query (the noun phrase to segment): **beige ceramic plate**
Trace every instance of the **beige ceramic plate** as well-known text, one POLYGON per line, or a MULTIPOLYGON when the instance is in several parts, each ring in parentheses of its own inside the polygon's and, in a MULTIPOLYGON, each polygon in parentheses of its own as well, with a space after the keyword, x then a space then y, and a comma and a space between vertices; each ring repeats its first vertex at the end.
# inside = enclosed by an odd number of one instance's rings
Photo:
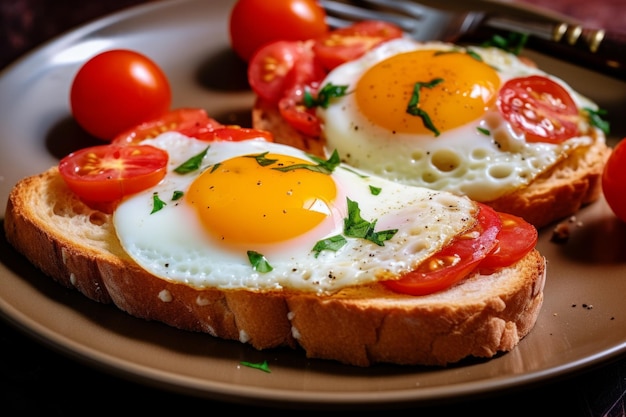
MULTIPOLYGON (((361 369, 323 361, 305 359, 301 351, 256 351, 239 343, 216 340, 207 335, 182 332, 157 323, 135 319, 113 308, 89 301, 76 292, 62 289, 10 249, 3 236, 0 242, 0 311, 12 322, 44 341, 78 359, 128 378, 193 395, 280 405, 329 404, 398 404, 493 392, 571 373, 621 354, 626 350, 626 311, 623 304, 626 291, 626 227, 615 220, 603 200, 579 213, 570 242, 562 246, 550 242, 550 229, 541 234, 539 248, 549 261, 544 307, 533 332, 512 352, 489 361, 470 362, 446 369, 384 366, 361 369), (240 366, 240 361, 260 362, 268 359, 272 374, 240 366)), ((69 117, 67 94, 73 74, 86 58, 100 50, 115 47, 134 48, 154 58, 165 70, 173 83, 174 106, 202 106, 218 119, 246 123, 252 96, 245 88, 245 69, 233 56, 228 47, 227 18, 232 2, 188 0, 172 2, 158 2, 109 17, 70 33, 44 46, 7 69, 0 78, 0 204, 4 207, 9 190, 20 177, 39 172, 56 163, 57 158, 80 144, 81 134, 69 117)), ((626 84, 537 55, 541 66, 564 77, 578 89, 614 113, 614 129, 620 137, 626 130, 618 109, 626 107, 626 84)))

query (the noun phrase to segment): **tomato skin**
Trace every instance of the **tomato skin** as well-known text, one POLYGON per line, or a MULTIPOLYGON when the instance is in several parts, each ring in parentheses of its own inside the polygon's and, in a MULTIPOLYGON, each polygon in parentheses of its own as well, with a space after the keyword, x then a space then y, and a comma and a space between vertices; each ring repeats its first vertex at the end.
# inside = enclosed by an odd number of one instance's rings
POLYGON ((622 138, 614 147, 604 167, 602 178, 602 188, 605 199, 610 208, 613 212, 621 221, 626 222, 626 138, 622 138))
POLYGON ((61 175, 70 189, 80 198, 88 204, 95 203, 107 203, 114 202, 125 196, 139 192, 157 184, 165 176, 169 157, 166 151, 151 146, 121 145, 107 144, 82 149, 68 155, 61 160, 58 167, 61 175))
POLYGON ((172 110, 153 119, 134 126, 116 136, 111 142, 115 144, 137 144, 143 140, 153 138, 167 131, 177 131, 188 136, 202 139, 206 136, 212 138, 214 129, 223 127, 223 125, 216 120, 208 116, 204 109, 196 108, 181 108, 172 110))
POLYGON ((580 118, 578 109, 570 94, 561 86, 547 77, 539 76, 530 76, 508 80, 501 88, 497 102, 498 108, 505 118, 518 130, 524 132, 527 142, 535 142, 560 143, 579 134, 578 123, 580 118))
POLYGON ((273 143, 273 136, 271 132, 256 129, 244 128, 234 125, 224 125, 207 115, 205 109, 195 108, 180 108, 171 111, 153 120, 138 125, 113 138, 112 144, 121 145, 137 145, 144 140, 154 138, 167 131, 175 131, 190 137, 205 141, 238 141, 259 138, 273 143))
POLYGON ((333 30, 323 37, 316 39, 313 46, 313 50, 318 59, 327 70, 331 70, 341 64, 359 57, 369 50, 388 40, 403 37, 403 32, 399 27, 387 22, 370 20, 358 22, 350 26, 333 30))
POLYGON ((458 238, 413 270, 397 280, 382 281, 384 285, 396 292, 413 295, 425 295, 446 289, 463 279, 478 266, 481 261, 496 247, 497 241, 496 236, 500 232, 502 224, 498 215, 494 210, 484 204, 478 203, 480 210, 478 214, 478 224, 462 238, 458 238), (431 270, 430 265, 434 262, 458 256, 458 261, 453 264, 446 263, 445 266, 431 270), (479 232, 478 237, 472 237, 473 230, 479 232))
POLYGON ((116 135, 125 130, 142 122, 153 118, 168 111, 171 103, 171 89, 165 73, 148 57, 131 50, 111 50, 99 54, 91 58, 79 69, 72 82, 70 94, 70 105, 73 117, 82 128, 95 137, 109 141, 116 135))
POLYGON ((255 51, 262 46, 271 42, 281 40, 302 41, 319 37, 327 33, 328 29, 325 11, 316 0, 238 0, 231 11, 229 22, 229 30, 231 46, 238 55, 245 61, 249 61, 255 51))
POLYGON ((490 253, 480 262, 479 267, 480 273, 485 274, 489 274, 498 269, 511 265, 521 259, 536 246, 538 238, 538 233, 535 227, 521 218, 507 213, 497 212, 502 222, 502 227, 497 236, 498 243, 495 249, 490 253))

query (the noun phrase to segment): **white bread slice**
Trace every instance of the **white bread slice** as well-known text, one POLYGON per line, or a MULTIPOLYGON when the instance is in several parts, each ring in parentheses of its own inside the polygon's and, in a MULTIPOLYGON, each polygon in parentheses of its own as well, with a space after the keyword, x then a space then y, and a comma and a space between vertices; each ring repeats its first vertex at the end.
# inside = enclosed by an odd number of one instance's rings
POLYGON ((159 321, 184 330, 204 332, 216 337, 248 343, 256 349, 286 347, 303 349, 307 357, 334 360, 357 366, 386 363, 442 366, 469 357, 490 358, 500 352, 510 351, 533 327, 542 306, 546 264, 544 259, 536 249, 514 265, 491 275, 474 275, 449 290, 426 296, 411 296, 394 293, 379 284, 346 289, 329 296, 292 292, 256 292, 241 290, 200 289, 154 277, 136 265, 122 249, 115 235, 110 215, 89 209, 67 187, 54 166, 44 173, 23 179, 12 189, 7 205, 4 223, 7 240, 38 268, 65 287, 74 288, 95 301, 112 304, 138 318, 159 321))
MULTIPOLYGON (((611 151, 603 137, 598 137, 591 146, 578 148, 567 157, 525 187, 492 201, 484 202, 498 211, 507 212, 521 217, 538 228, 542 228, 552 223, 575 214, 580 208, 597 200, 602 192, 600 180, 604 165, 611 151)), ((272 132, 276 142, 287 144, 324 157, 324 139, 307 136, 292 128, 280 115, 276 106, 257 98, 252 111, 252 127, 272 132)))

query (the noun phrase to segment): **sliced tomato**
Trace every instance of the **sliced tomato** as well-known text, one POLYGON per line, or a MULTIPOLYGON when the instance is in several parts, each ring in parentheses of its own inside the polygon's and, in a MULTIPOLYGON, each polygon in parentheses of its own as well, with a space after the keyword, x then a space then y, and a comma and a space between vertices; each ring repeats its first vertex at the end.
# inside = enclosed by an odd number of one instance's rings
POLYGON ((326 35, 316 39, 313 48, 314 53, 325 68, 330 70, 345 62, 355 59, 361 56, 366 52, 386 41, 403 36, 403 31, 397 26, 387 22, 386 21, 362 21, 346 27, 333 30, 326 35))
POLYGON ((229 141, 239 141, 255 139, 262 139, 269 142, 273 142, 274 141, 272 132, 257 129, 238 127, 240 126, 227 126, 221 128, 215 129, 212 133, 211 139, 208 139, 210 135, 206 135, 202 140, 229 141))
POLYGON ((284 93, 290 86, 293 71, 296 65, 296 61, 301 57, 304 51, 300 43, 295 41, 276 41, 262 47, 254 54, 250 60, 248 68, 248 81, 252 89, 259 97, 273 104, 277 103, 282 97, 284 93))
POLYGON ((168 153, 156 147, 143 145, 120 145, 111 144, 85 148, 70 154, 63 158, 59 164, 59 172, 71 190, 87 203, 107 203, 116 201, 125 196, 139 192, 157 184, 165 176, 168 159, 168 153))
POLYGON ((290 91, 297 87, 302 87, 322 80, 327 73, 316 60, 312 50, 312 42, 286 41, 278 41, 266 45, 258 50, 251 59, 248 68, 248 81, 252 89, 258 96, 272 104, 276 104, 290 91))
POLYGON ((396 292, 413 295, 424 295, 443 290, 450 287, 464 278, 479 265, 482 260, 496 247, 497 241, 496 237, 501 229, 502 224, 497 212, 483 204, 479 204, 478 222, 476 226, 457 238, 443 249, 424 262, 416 269, 406 274, 398 280, 383 281, 384 285, 396 292))
POLYGON ((137 144, 143 140, 153 138, 167 131, 176 131, 191 137, 195 137, 201 139, 205 137, 213 137, 213 131, 224 126, 221 123, 208 116, 204 109, 196 108, 179 108, 171 111, 157 118, 134 127, 118 135, 113 139, 112 143, 117 144, 137 144))
POLYGON ((615 145, 604 167, 601 182, 603 193, 607 203, 615 215, 624 222, 626 222, 626 136, 615 145))
POLYGON ((321 135, 321 127, 319 118, 317 117, 315 109, 306 107, 303 102, 304 88, 295 88, 278 102, 278 108, 281 115, 287 123, 300 132, 308 136, 317 137, 321 135))
POLYGON ((510 214, 498 212, 498 214, 502 222, 502 228, 497 236, 498 243, 495 249, 484 258, 479 265, 480 272, 484 274, 492 273, 494 270, 511 265, 521 259, 536 246, 538 238, 538 233, 536 228, 521 218, 510 214))
POLYGON ((549 78, 542 76, 530 76, 521 78, 515 78, 506 82, 500 90, 497 102, 500 111, 515 129, 524 133, 527 142, 536 142, 559 143, 579 134, 578 124, 580 119, 579 112, 575 102, 566 89, 549 78))

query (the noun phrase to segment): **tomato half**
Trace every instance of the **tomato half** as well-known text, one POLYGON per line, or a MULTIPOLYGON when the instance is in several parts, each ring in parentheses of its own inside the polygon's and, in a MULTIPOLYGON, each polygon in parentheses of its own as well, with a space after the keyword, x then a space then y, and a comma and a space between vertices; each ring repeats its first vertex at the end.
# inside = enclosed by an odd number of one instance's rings
POLYGON ((155 185, 165 176, 168 159, 168 155, 166 151, 150 146, 120 145, 108 144, 85 148, 64 157, 59 164, 59 172, 71 190, 87 203, 103 203, 116 201, 127 195, 133 194, 155 185))
POLYGON ((406 294, 417 295, 424 295, 446 289, 464 278, 479 265, 479 264, 489 253, 493 251, 497 243, 496 237, 502 226, 498 213, 486 205, 479 203, 480 209, 476 226, 458 238, 421 264, 418 268, 406 274, 398 280, 383 281, 384 285, 394 291, 406 294))
POLYGON ((605 199, 607 203, 615 215, 626 223, 626 142, 625 138, 616 144, 604 167, 602 178, 602 188, 605 199))
POLYGON ((527 142, 536 142, 559 143, 579 134, 578 123, 580 118, 577 106, 570 94, 561 86, 547 77, 541 76, 531 76, 520 78, 515 78, 508 81, 501 88, 497 101, 500 112, 517 130, 524 132, 527 142))
POLYGON ((255 51, 265 44, 275 41, 281 40, 302 41, 319 37, 327 33, 328 29, 325 11, 316 0, 238 0, 230 13, 229 28, 231 46, 242 59, 249 61, 255 51))
POLYGON ((390 23, 382 21, 362 21, 346 27, 333 30, 326 35, 315 40, 313 50, 319 60, 328 71, 343 63, 357 58, 376 46, 386 41, 403 36, 403 31, 398 27, 390 23))
POLYGON ((273 138, 271 132, 232 125, 224 125, 207 115, 205 109, 195 108, 179 108, 171 111, 153 120, 141 124, 130 129, 115 137, 112 143, 119 145, 136 145, 144 140, 154 138, 167 131, 175 131, 187 136, 206 141, 224 140, 231 141, 238 141, 259 138, 272 142, 273 138))
POLYGON ((138 124, 167 112, 171 103, 171 91, 168 79, 159 66, 146 56, 130 50, 112 50, 98 54, 86 62, 79 70, 73 80, 70 93, 70 105, 73 116, 79 125, 92 135, 104 140, 110 140, 116 135, 138 124))
POLYGON ((176 131, 191 137, 201 139, 205 136, 212 138, 214 130, 224 126, 214 119, 208 116, 204 109, 196 108, 180 108, 168 112, 148 121, 134 126, 115 137, 112 142, 116 144, 137 144, 143 140, 153 138, 167 131, 176 131))
POLYGON ((278 108, 281 115, 287 123, 300 132, 312 137, 317 137, 321 135, 321 126, 319 118, 317 117, 315 108, 307 108, 303 103, 304 88, 295 88, 281 99, 278 104, 278 108))
POLYGON ((227 126, 213 130, 210 140, 206 134, 203 140, 218 141, 240 141, 256 139, 262 139, 268 142, 273 142, 274 140, 272 132, 250 128, 245 128, 237 126, 227 126))
POLYGON ((480 272, 484 274, 492 273, 494 270, 511 265, 521 259, 536 246, 538 238, 538 233, 535 227, 521 218, 507 213, 503 213, 499 212, 498 214, 502 222, 502 227, 497 236, 498 242, 496 248, 483 259, 479 265, 480 272))

